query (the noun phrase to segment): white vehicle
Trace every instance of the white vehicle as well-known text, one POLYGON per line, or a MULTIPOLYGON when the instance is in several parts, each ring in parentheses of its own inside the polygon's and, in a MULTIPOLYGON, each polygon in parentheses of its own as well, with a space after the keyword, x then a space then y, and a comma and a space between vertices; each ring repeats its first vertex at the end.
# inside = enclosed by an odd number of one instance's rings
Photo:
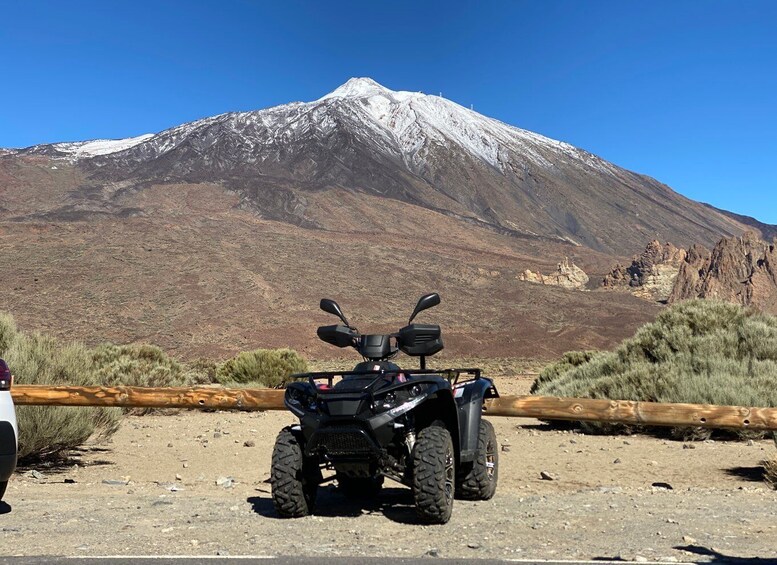
POLYGON ((8 481, 16 468, 18 444, 18 431, 15 410, 10 391, 12 383, 12 378, 10 370, 6 362, 0 358, 0 501, 1 501, 8 485, 8 481))

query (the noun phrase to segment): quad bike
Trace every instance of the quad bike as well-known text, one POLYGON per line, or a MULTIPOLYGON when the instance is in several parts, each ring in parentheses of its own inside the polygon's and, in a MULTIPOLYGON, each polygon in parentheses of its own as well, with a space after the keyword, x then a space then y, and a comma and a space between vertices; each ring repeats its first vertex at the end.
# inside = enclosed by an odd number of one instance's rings
POLYGON ((411 488, 417 513, 421 521, 428 523, 446 523, 451 517, 454 497, 472 500, 489 500, 495 493, 498 476, 498 451, 494 428, 482 416, 484 398, 499 396, 492 381, 482 376, 480 369, 426 370, 426 358, 443 350, 440 326, 411 323, 418 313, 440 303, 440 295, 433 293, 421 297, 406 327, 390 335, 362 334, 350 325, 336 302, 323 298, 320 309, 339 317, 343 324, 319 327, 317 333, 320 339, 338 347, 354 347, 365 359, 351 371, 306 373, 296 375, 285 391, 285 404, 301 423, 283 429, 278 435, 272 457, 271 483, 274 506, 282 517, 301 517, 312 513, 319 485, 334 478, 345 495, 376 495, 386 476, 411 488), (400 352, 420 358, 420 370, 403 369, 389 361, 400 352))

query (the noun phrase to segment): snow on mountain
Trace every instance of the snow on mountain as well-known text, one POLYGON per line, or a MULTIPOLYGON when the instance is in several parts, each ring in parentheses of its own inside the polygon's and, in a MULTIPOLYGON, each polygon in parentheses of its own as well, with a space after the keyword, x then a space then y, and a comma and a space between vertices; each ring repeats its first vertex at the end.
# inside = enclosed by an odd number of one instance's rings
POLYGON ((607 170, 609 163, 567 144, 489 118, 444 98, 417 92, 393 91, 368 78, 352 78, 332 92, 313 102, 303 103, 296 102, 256 111, 223 114, 184 124, 156 134, 148 134, 126 139, 60 143, 27 148, 35 153, 47 148, 74 160, 119 153, 145 143, 153 144, 153 148, 149 147, 148 154, 157 157, 177 147, 192 134, 219 123, 230 127, 241 136, 244 144, 252 147, 272 144, 314 127, 325 132, 336 126, 329 109, 350 114, 360 121, 364 134, 369 134, 386 149, 402 157, 409 166, 415 168, 423 162, 425 155, 422 149, 431 143, 447 145, 453 142, 469 153, 501 171, 506 170, 517 152, 536 165, 551 169, 555 164, 537 146, 591 167, 607 170))
POLYGON ((67 142, 51 144, 52 148, 59 152, 74 158, 89 157, 114 153, 128 149, 146 141, 154 137, 154 134, 144 134, 136 137, 113 140, 108 140, 104 139, 79 142, 67 142))

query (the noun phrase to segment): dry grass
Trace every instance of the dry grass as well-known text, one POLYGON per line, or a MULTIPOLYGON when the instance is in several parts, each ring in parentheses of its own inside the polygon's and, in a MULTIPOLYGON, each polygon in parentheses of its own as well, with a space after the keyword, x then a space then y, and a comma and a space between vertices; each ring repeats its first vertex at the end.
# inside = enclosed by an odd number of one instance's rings
MULTIPOLYGON (((602 398, 630 400, 749 406, 777 406, 777 318, 733 305, 703 300, 683 302, 662 312, 653 323, 645 325, 632 338, 625 340, 614 352, 568 354, 559 362, 544 369, 531 391, 536 394, 555 396, 602 398)), ((591 428, 602 432, 620 428, 598 425, 591 428)), ((741 437, 753 437, 753 432, 748 432, 741 437)))

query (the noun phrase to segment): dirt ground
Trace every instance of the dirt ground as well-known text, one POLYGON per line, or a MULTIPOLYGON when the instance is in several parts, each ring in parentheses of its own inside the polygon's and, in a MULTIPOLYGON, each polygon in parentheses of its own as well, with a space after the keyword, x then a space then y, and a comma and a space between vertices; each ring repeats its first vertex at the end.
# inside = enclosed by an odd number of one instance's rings
MULTIPOLYGON (((58 468, 21 469, 11 482, 0 510, 0 555, 138 555, 142 554, 203 555, 315 555, 426 556, 484 558, 621 558, 626 560, 705 561, 721 558, 777 558, 777 493, 763 484, 761 462, 776 453, 771 439, 752 442, 707 441, 690 444, 644 436, 603 437, 556 431, 534 420, 492 418, 501 445, 499 486, 494 500, 483 502, 456 501, 451 522, 441 527, 416 524, 409 489, 388 481, 378 500, 348 501, 331 485, 320 488, 316 515, 296 520, 279 520, 272 507, 268 480, 272 445, 277 431, 294 420, 288 413, 181 412, 174 415, 128 417, 112 440, 89 446, 58 468), (541 471, 554 479, 542 480, 541 471)), ((504 394, 519 394, 527 391, 531 378, 502 378, 496 383, 504 394)))

